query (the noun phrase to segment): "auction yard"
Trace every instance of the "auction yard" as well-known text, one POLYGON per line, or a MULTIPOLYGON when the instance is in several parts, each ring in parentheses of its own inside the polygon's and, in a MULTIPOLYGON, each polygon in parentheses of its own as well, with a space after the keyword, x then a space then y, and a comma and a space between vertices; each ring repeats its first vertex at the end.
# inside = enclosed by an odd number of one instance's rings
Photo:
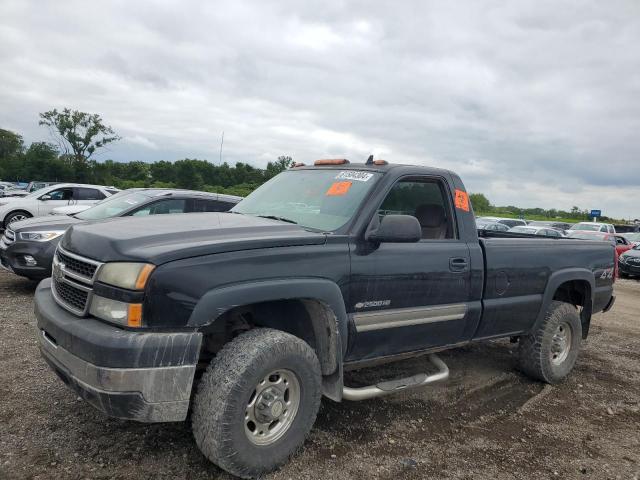
MULTIPOLYGON (((515 345, 504 341, 456 349, 441 355, 451 369, 451 380, 445 385, 377 400, 337 404, 324 399, 317 421, 302 451, 269 479, 369 478, 524 479, 541 478, 640 479, 640 281, 620 279, 615 285, 617 301, 611 313, 595 315, 590 334, 573 373, 565 383, 553 387, 534 382, 515 370, 515 345)), ((232 478, 208 462, 197 449, 187 423, 146 425, 107 419, 66 388, 40 357, 36 344, 33 305, 34 283, 2 271, 0 275, 0 478, 137 478, 232 478)), ((427 362, 423 357, 392 365, 348 374, 349 384, 368 384, 373 376, 393 378, 410 369, 418 373, 427 362)))

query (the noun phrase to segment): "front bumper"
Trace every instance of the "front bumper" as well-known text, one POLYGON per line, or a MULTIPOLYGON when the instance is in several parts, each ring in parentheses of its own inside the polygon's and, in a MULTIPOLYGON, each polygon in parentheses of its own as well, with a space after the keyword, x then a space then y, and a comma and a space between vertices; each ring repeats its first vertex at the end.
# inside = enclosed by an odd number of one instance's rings
POLYGON ((618 262, 619 272, 624 274, 631 275, 640 275, 640 264, 626 264, 628 263, 618 262))
POLYGON ((10 271, 15 274, 33 279, 43 279, 51 276, 51 272, 53 256, 59 240, 58 238, 48 242, 31 242, 19 240, 7 246, 2 242, 0 245, 0 265, 5 269, 10 271), (33 257, 37 262, 37 266, 28 266, 24 259, 25 254, 33 257))
POLYGON ((83 318, 75 316, 58 306, 52 299, 49 280, 45 280, 36 288, 35 307, 38 329, 38 340, 41 354, 54 371, 71 389, 97 409, 111 417, 146 422, 159 422, 182 421, 187 415, 202 334, 197 332, 179 333, 147 333, 123 330, 92 318, 83 318))

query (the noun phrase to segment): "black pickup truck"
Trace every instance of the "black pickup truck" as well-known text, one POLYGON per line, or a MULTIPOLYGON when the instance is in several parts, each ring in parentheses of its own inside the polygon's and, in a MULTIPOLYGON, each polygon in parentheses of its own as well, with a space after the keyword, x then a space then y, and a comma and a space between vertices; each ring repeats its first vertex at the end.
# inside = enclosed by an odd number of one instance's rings
POLYGON ((185 421, 189 412, 196 443, 207 458, 235 475, 251 478, 279 467, 302 443, 314 423, 322 395, 335 401, 367 399, 448 379, 449 370, 435 352, 477 341, 508 337, 519 342, 521 371, 541 381, 555 383, 567 376, 573 367, 593 313, 607 310, 613 305, 614 247, 606 242, 532 237, 497 232, 478 238, 472 208, 460 178, 448 170, 391 164, 371 159, 364 164, 352 164, 345 160, 321 160, 313 166, 297 165, 269 181, 228 212, 119 219, 69 227, 54 258, 53 277, 39 284, 35 299, 39 344, 43 357, 64 382, 95 407, 110 416, 147 422, 185 421), (342 371, 428 353, 426 373, 358 388, 344 385, 342 371))

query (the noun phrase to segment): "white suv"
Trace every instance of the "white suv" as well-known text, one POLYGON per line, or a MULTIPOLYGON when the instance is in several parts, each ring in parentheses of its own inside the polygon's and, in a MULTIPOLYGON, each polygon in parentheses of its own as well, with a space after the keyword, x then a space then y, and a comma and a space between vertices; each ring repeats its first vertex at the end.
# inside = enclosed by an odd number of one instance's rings
POLYGON ((611 224, 591 222, 581 222, 571 226, 570 230, 603 232, 605 233, 616 234, 615 227, 611 224))
POLYGON ((36 191, 24 197, 10 197, 0 199, 0 226, 5 227, 11 223, 29 218, 47 215, 56 207, 71 205, 92 205, 120 191, 114 188, 95 185, 77 184, 56 184, 36 191))

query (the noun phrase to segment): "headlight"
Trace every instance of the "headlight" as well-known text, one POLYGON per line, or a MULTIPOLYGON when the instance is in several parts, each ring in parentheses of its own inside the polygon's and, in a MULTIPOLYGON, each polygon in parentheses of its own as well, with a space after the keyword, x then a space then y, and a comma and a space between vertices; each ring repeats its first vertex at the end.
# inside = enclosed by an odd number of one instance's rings
POLYGON ((107 284, 131 290, 143 290, 151 273, 155 267, 154 265, 143 263, 121 262, 105 263, 100 269, 97 279, 97 281, 107 284))
POLYGON ((132 327, 140 327, 142 324, 142 304, 130 304, 107 298, 96 295, 94 295, 91 302, 90 313, 94 316, 103 320, 125 326, 132 327))
POLYGON ((30 232, 20 232, 19 236, 21 240, 33 241, 37 241, 42 242, 49 241, 65 233, 65 230, 58 230, 56 231, 30 232))

